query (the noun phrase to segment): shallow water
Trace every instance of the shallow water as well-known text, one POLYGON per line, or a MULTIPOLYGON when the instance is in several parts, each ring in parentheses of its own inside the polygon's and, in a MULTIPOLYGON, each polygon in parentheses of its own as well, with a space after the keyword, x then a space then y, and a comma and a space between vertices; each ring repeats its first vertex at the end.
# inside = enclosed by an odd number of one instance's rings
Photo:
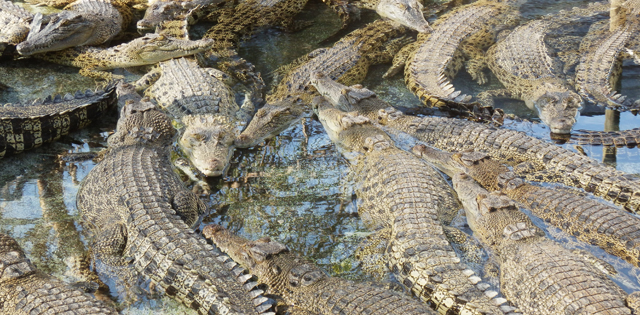
MULTIPOLYGON (((266 235, 284 243, 293 251, 314 261, 331 274, 351 279, 372 279, 363 272, 353 254, 358 245, 369 233, 358 217, 352 185, 348 179, 348 165, 325 134, 319 122, 308 118, 304 123, 293 126, 277 137, 256 148, 237 151, 227 177, 209 181, 215 193, 203 197, 211 210, 202 223, 219 223, 253 240, 266 235)), ((21 155, 0 160, 0 231, 15 236, 40 269, 69 281, 79 281, 71 260, 86 253, 89 241, 83 233, 75 198, 80 182, 95 165, 89 158, 73 162, 61 162, 56 156, 66 152, 95 152, 106 146, 106 137, 115 127, 115 111, 110 118, 90 128, 62 138, 59 142, 21 155)), ((317 48, 328 46, 319 42, 336 30, 340 22, 322 3, 313 2, 308 5, 301 18, 315 20, 313 26, 300 32, 291 34, 272 30, 261 32, 243 44, 240 54, 256 65, 268 84, 272 82, 272 71, 317 48)), ((0 103, 22 101, 55 93, 73 92, 78 89, 95 88, 93 80, 79 76, 76 69, 26 59, 17 61, 0 61, 0 81, 13 89, 0 92, 0 103)), ((421 102, 406 89, 400 76, 387 81, 380 78, 388 66, 374 66, 370 71, 364 85, 392 104, 408 107, 418 106, 421 102)), ((554 228, 548 228, 549 234, 571 247, 587 248, 617 267, 620 272, 614 279, 630 292, 639 288, 638 269, 598 250, 574 241, 554 228)), ((507 121, 506 126, 550 141, 547 128, 537 122, 536 114, 519 101, 506 101, 498 104, 508 112, 533 122, 507 121)), ((603 147, 582 146, 587 154, 626 172, 640 174, 639 149, 618 148, 615 157, 603 154, 603 147)), ((126 314, 167 313, 182 313, 190 311, 167 298, 157 299, 152 296, 125 308, 126 314)), ((532 18, 557 10, 584 4, 589 1, 560 1, 536 0, 522 7, 526 17, 532 18)), ((586 106, 576 125, 576 129, 604 130, 604 111, 586 106)), ((621 92, 636 97, 640 95, 640 86, 637 79, 640 67, 625 63, 621 92)), ((500 86, 494 77, 488 87, 479 87, 462 72, 454 82, 465 92, 476 92, 500 86)), ((638 117, 628 113, 621 113, 619 129, 629 129, 640 126, 638 117)), ((363 12, 361 20, 349 28, 354 29, 375 18, 375 14, 363 12)), ((102 277, 114 289, 113 279, 102 277)), ((563 144, 571 150, 574 144, 563 144)), ((128 76, 135 79, 139 74, 128 76)))

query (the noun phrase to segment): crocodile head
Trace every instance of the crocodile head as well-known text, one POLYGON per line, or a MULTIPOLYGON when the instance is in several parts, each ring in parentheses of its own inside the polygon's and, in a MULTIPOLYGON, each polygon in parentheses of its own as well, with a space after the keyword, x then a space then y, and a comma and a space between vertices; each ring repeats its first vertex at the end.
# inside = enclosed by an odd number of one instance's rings
POLYGON ((453 185, 466 212, 467 222, 473 231, 475 235, 485 243, 494 248, 498 248, 511 243, 525 240, 533 237, 544 236, 544 232, 534 225, 527 215, 520 211, 513 200, 501 192, 494 192, 490 193, 484 189, 472 178, 464 173, 459 173, 453 176, 453 185))
POLYGON ((304 115, 304 105, 300 104, 300 100, 294 97, 291 97, 271 104, 267 104, 258 110, 247 127, 238 137, 235 141, 235 147, 244 148, 254 146, 266 139, 276 135, 288 128, 297 121, 304 115))
POLYGON ((350 111, 354 110, 357 103, 363 99, 376 96, 374 92, 359 85, 348 87, 333 80, 322 73, 318 72, 312 73, 310 82, 324 98, 337 108, 344 111, 350 111))
POLYGON ((155 32, 156 28, 166 21, 171 21, 176 19, 176 17, 186 15, 184 14, 197 6, 192 2, 166 1, 157 1, 150 5, 147 9, 143 18, 137 22, 137 31, 142 34, 153 32, 155 32))
POLYGON ((10 281, 13 279, 18 278, 36 271, 35 266, 26 257, 23 251, 15 240, 8 235, 0 233, 0 284, 10 281))
POLYGON ((367 118, 354 113, 344 112, 335 108, 327 101, 322 97, 316 97, 313 101, 314 109, 325 130, 331 139, 342 152, 349 158, 351 153, 359 154, 357 153, 365 154, 369 152, 383 151, 393 146, 393 141, 385 132, 373 125, 371 121, 367 118))
POLYGON ((219 225, 208 225, 203 230, 203 234, 224 252, 228 254, 232 259, 258 277, 259 283, 266 284, 270 293, 277 293, 287 301, 287 295, 294 295, 296 291, 309 292, 307 288, 328 277, 326 274, 316 266, 304 260, 289 254, 287 247, 280 243, 273 241, 268 237, 262 238, 255 241, 250 241, 231 233, 219 225))
POLYGON ((142 64, 153 64, 173 58, 177 58, 203 52, 212 48, 214 44, 214 39, 190 40, 183 40, 161 34, 151 33, 139 38, 135 39, 128 43, 112 48, 120 50, 121 55, 123 59, 135 60, 142 64))
POLYGON ((581 97, 577 93, 563 89, 554 88, 550 85, 545 85, 545 91, 538 97, 533 99, 533 105, 538 112, 540 118, 550 129, 552 133, 561 134, 566 134, 570 133, 576 121, 576 117, 580 108, 582 101, 581 97))
POLYGON ((422 12, 423 8, 421 1, 415 0, 380 0, 376 8, 377 13, 384 18, 390 19, 394 22, 402 25, 421 33, 431 32, 432 30, 427 21, 426 21, 422 12))
POLYGON ((232 156, 233 148, 233 143, 237 135, 234 127, 218 121, 213 117, 189 115, 182 118, 182 122, 187 126, 178 142, 183 151, 189 158, 196 168, 206 176, 222 176, 232 156))
POLYGON ((29 34, 26 40, 16 46, 17 52, 24 56, 51 51, 61 50, 66 48, 85 45, 92 40, 96 26, 95 22, 86 18, 83 14, 72 11, 64 11, 50 16, 49 22, 43 27, 42 14, 37 14, 32 21, 29 34))
POLYGON ((173 141, 173 137, 176 132, 172 126, 169 118, 152 104, 148 98, 144 98, 138 102, 131 100, 126 102, 121 111, 117 124, 116 131, 108 140, 109 147, 113 147, 140 144, 169 147, 173 141))

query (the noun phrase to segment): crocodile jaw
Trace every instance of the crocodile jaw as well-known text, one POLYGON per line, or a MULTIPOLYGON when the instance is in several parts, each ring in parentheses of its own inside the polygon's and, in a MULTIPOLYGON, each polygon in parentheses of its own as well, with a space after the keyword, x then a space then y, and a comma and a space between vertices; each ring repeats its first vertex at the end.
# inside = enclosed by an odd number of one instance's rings
POLYGON ((351 111, 358 101, 362 100, 362 99, 375 96, 375 93, 359 85, 348 87, 337 82, 319 72, 312 73, 310 82, 327 101, 337 108, 344 111, 351 111))
POLYGON ((196 117, 192 119, 182 119, 187 126, 179 141, 179 145, 183 151, 196 168, 206 176, 211 177, 220 176, 224 174, 232 155, 233 149, 233 142, 236 137, 234 130, 228 130, 225 126, 215 122, 209 122, 206 117, 196 117))
POLYGON ((533 100, 533 105, 536 109, 540 118, 550 129, 552 133, 559 134, 569 134, 571 131, 576 121, 576 116, 578 115, 582 100, 579 95, 573 92, 565 90, 556 91, 549 91, 537 98, 533 100))
POLYGON ((254 146, 266 139, 275 136, 286 129, 301 118, 304 113, 302 107, 305 105, 297 103, 297 99, 292 98, 288 98, 273 104, 267 104, 258 110, 247 127, 238 137, 234 143, 236 147, 242 148, 246 148, 254 146))
POLYGON ((376 12, 381 16, 421 33, 427 33, 432 31, 422 12, 423 6, 418 0, 380 0, 376 8, 376 12))
POLYGON ((96 27, 95 23, 86 19, 79 13, 63 11, 62 13, 53 16, 49 22, 44 28, 41 28, 41 20, 34 18, 29 35, 25 41, 17 45, 16 49, 18 53, 24 56, 51 51, 56 51, 71 47, 80 46, 84 45, 90 41, 96 27))

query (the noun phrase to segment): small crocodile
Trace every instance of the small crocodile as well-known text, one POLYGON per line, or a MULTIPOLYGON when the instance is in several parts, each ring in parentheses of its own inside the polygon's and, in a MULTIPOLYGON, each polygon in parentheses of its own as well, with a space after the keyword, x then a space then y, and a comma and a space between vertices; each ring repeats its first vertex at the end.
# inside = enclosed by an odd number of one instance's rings
POLYGON ((580 144, 615 146, 619 147, 626 146, 631 148, 640 145, 640 128, 634 128, 634 129, 618 131, 598 131, 578 130, 577 133, 572 133, 571 139, 580 144))
POLYGON ((0 53, 2 53, 7 45, 17 45, 26 39, 28 35, 31 21, 33 20, 34 15, 30 12, 21 7, 16 5, 9 1, 4 0, 0 0, 0 53))
POLYGON ((92 250, 98 258, 108 265, 129 266, 146 278, 151 279, 169 295, 202 314, 258 314, 269 310, 271 305, 264 303, 267 299, 252 291, 255 284, 246 281, 252 276, 243 274, 243 269, 235 266, 230 259, 208 244, 205 239, 194 233, 192 227, 199 223, 199 215, 205 211, 205 204, 187 189, 173 170, 170 161, 170 149, 175 132, 168 117, 146 101, 137 102, 130 101, 123 107, 116 131, 108 140, 109 146, 101 162, 91 170, 82 183, 77 196, 77 204, 82 214, 84 227, 94 235, 92 250))
POLYGON ((48 23, 41 22, 42 14, 37 14, 31 23, 29 35, 26 40, 17 45, 16 49, 19 54, 26 56, 51 51, 55 51, 77 46, 94 45, 99 45, 107 42, 127 27, 131 20, 125 21, 124 16, 131 18, 131 15, 122 15, 110 1, 100 0, 78 0, 65 7, 64 11, 51 15, 48 23))
MULTIPOLYGON (((310 85, 312 73, 319 71, 346 84, 352 84, 362 81, 365 77, 371 65, 379 63, 389 62, 406 41, 400 37, 406 32, 406 28, 388 20, 377 20, 359 29, 352 32, 341 39, 330 48, 320 48, 300 58, 292 63, 292 68, 267 98, 268 105, 259 110, 236 142, 237 147, 248 147, 256 145, 264 139, 275 135, 301 119, 303 115, 308 114, 311 110, 309 103, 315 95, 310 85)), ((409 11, 403 19, 408 21, 402 24, 409 24, 412 20, 425 19, 419 11, 409 11)))
POLYGON ((102 90, 81 92, 77 91, 75 95, 67 94, 65 96, 57 95, 29 102, 13 104, 6 104, 0 107, 0 159, 6 155, 20 153, 25 150, 32 149, 56 140, 72 131, 86 127, 114 106, 116 102, 115 86, 111 85, 102 90))
POLYGON ((528 216, 520 211, 514 202, 507 196, 498 192, 489 193, 469 176, 463 173, 459 173, 453 176, 453 184, 465 209, 467 222, 477 237, 495 252, 500 266, 500 287, 503 294, 524 314, 631 314, 632 310, 627 307, 627 294, 602 272, 585 259, 566 249, 559 244, 546 238, 544 231, 534 225, 528 216))
POLYGON ((151 85, 144 93, 155 100, 173 118, 181 122, 185 127, 178 142, 181 148, 196 167, 206 176, 221 176, 229 163, 233 150, 233 143, 242 128, 246 125, 254 109, 250 97, 246 97, 242 109, 236 104, 234 93, 225 82, 229 79, 228 75, 218 70, 210 68, 200 68, 194 60, 182 58, 163 62, 157 67, 139 80, 138 89, 151 85))
POLYGON ((105 314, 114 315, 119 314, 93 297, 37 269, 27 257, 22 249, 16 241, 8 235, 0 233, 0 309, 4 315, 71 314, 105 314))
POLYGON ((173 58, 192 55, 210 49, 213 45, 213 40, 198 40, 194 41, 178 39, 160 34, 148 34, 130 42, 109 48, 80 47, 70 48, 64 50, 34 55, 34 57, 59 64, 81 68, 80 74, 88 77, 107 80, 122 79, 123 76, 112 74, 103 70, 152 64, 173 58))
POLYGON ((523 100, 530 109, 537 111, 540 118, 550 129, 552 133, 561 134, 570 134, 582 102, 581 98, 568 84, 561 73, 560 67, 554 63, 547 50, 544 39, 549 23, 541 20, 536 20, 518 27, 502 40, 488 50, 486 58, 488 66, 506 89, 486 91, 479 94, 478 99, 484 101, 485 105, 493 105, 492 96, 502 96, 511 97, 523 100))
POLYGON ((484 50, 494 43, 495 34, 503 27, 512 21, 511 16, 517 14, 517 8, 525 1, 521 0, 495 1, 491 0, 480 0, 471 4, 457 7, 440 17, 433 25, 434 31, 430 34, 419 34, 417 42, 410 46, 405 47, 394 59, 394 64, 384 77, 389 77, 405 67, 405 82, 408 88, 427 106, 445 107, 449 106, 467 108, 473 107, 473 103, 469 103, 472 97, 455 90, 450 81, 464 64, 468 73, 480 84, 486 83, 487 79, 481 70, 484 66, 484 50))
POLYGON ((610 254, 623 258, 635 266, 640 266, 640 218, 625 212, 617 208, 565 189, 552 189, 526 183, 512 173, 507 167, 479 152, 444 153, 421 145, 413 147, 414 153, 437 166, 446 173, 452 176, 457 173, 464 172, 479 182, 483 186, 492 191, 500 190, 514 200, 524 205, 540 218, 583 241, 600 247, 610 254))
POLYGON ((316 87, 322 95, 330 95, 328 99, 339 101, 341 97, 348 101, 346 110, 353 111, 394 130, 400 131, 439 149, 451 152, 472 149, 485 153, 500 162, 513 166, 518 175, 524 175, 527 179, 538 180, 542 177, 548 181, 553 181, 580 188, 622 206, 628 211, 637 212, 640 208, 640 180, 624 172, 618 171, 595 160, 580 154, 514 130, 497 128, 489 125, 452 118, 438 117, 417 117, 404 114, 387 103, 375 97, 375 93, 359 87, 347 87, 331 80, 317 80, 316 87))
POLYGON ((350 281, 328 276, 325 272, 310 262, 290 252, 286 246, 267 237, 251 241, 236 235, 218 225, 213 224, 206 226, 203 230, 203 234, 233 259, 258 277, 258 283, 266 286, 266 293, 277 297, 282 300, 284 304, 316 314, 427 314, 434 315, 438 314, 418 301, 400 295, 396 292, 385 290, 369 284, 350 281))
POLYGON ((367 118, 344 113, 319 96, 314 101, 316 112, 327 133, 336 146, 350 162, 358 200, 358 212, 369 229, 377 229, 381 239, 387 240, 384 258, 388 267, 399 282, 421 299, 443 314, 451 311, 457 314, 502 314, 499 306, 505 299, 493 299, 498 292, 487 290, 490 286, 480 280, 457 256, 446 237, 440 217, 449 212, 457 212, 459 205, 450 187, 433 167, 410 153, 398 148, 385 132, 373 125, 367 118))

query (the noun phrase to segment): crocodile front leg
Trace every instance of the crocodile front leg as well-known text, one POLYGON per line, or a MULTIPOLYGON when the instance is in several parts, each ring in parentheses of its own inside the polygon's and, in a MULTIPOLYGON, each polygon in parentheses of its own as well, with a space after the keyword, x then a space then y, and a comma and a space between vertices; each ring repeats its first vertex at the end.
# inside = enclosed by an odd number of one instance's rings
POLYGON ((162 70, 158 67, 154 67, 154 69, 153 69, 139 79, 134 83, 135 90, 138 92, 145 90, 155 83, 161 76, 162 74, 162 70))
POLYGON ((417 41, 412 43, 408 44, 401 48, 398 52, 393 58, 392 65, 383 76, 383 78, 391 78, 404 69, 406 65, 408 60, 411 56, 418 48, 421 42, 417 41))
POLYGON ((398 38, 394 39, 385 44, 382 50, 374 53, 369 56, 372 65, 380 64, 389 63, 393 60, 395 55, 405 46, 415 41, 412 38, 405 36, 398 38))
POLYGON ((460 48, 467 60, 465 63, 465 69, 479 85, 483 85, 487 83, 487 78, 483 71, 487 66, 485 56, 484 47, 488 47, 495 43, 491 32, 484 31, 480 31, 470 37, 462 42, 460 48))
POLYGON ((354 254, 354 257, 361 262, 361 266, 362 270, 369 274, 373 275, 377 279, 383 279, 388 272, 388 268, 386 264, 385 254, 387 245, 391 236, 392 231, 390 227, 387 226, 380 229, 367 236, 359 245, 354 254))
POLYGON ((101 70, 97 70, 90 68, 82 68, 78 71, 80 75, 84 76, 98 80, 112 81, 123 80, 124 76, 120 75, 116 75, 106 71, 101 70))
POLYGON ((479 93, 476 97, 478 101, 479 102, 484 106, 489 106, 493 107, 494 105, 494 99, 497 98, 512 98, 513 94, 510 90, 506 89, 497 89, 493 90, 490 90, 479 93))

